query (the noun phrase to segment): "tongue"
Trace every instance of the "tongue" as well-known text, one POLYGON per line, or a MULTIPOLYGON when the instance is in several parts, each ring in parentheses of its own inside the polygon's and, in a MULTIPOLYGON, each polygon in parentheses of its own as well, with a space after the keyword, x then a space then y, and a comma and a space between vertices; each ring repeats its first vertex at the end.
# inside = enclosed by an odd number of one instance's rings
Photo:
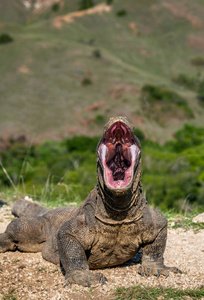
POLYGON ((119 142, 117 145, 116 143, 115 153, 117 156, 121 156, 123 151, 122 150, 122 146, 119 142))

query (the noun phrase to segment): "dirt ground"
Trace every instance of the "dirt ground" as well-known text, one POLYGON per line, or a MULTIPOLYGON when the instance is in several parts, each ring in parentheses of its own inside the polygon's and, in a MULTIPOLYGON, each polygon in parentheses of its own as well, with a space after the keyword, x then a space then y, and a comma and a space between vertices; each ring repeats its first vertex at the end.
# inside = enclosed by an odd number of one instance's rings
MULTIPOLYGON (((108 279, 107 285, 100 285, 90 288, 86 288, 74 285, 63 288, 65 281, 59 267, 42 259, 41 253, 26 253, 14 252, 0 253, 0 300, 10 293, 10 295, 15 295, 17 299, 49 299, 53 300, 76 299, 105 299, 107 300, 115 298, 114 293, 115 288, 120 286, 129 287, 135 285, 156 286, 171 287, 183 289, 190 288, 198 288, 204 285, 204 230, 195 233, 191 230, 185 232, 183 229, 169 229, 168 234, 167 247, 165 253, 165 264, 171 266, 175 266, 182 270, 183 274, 175 275, 171 273, 167 279, 163 277, 158 279, 152 275, 148 278, 142 277, 137 273, 139 265, 137 257, 122 266, 100 270, 108 279)), ((4 232, 7 225, 10 221, 12 217, 9 206, 4 206, 0 208, 0 232, 4 232)), ((15 299, 13 298, 5 298, 8 299, 15 299)))

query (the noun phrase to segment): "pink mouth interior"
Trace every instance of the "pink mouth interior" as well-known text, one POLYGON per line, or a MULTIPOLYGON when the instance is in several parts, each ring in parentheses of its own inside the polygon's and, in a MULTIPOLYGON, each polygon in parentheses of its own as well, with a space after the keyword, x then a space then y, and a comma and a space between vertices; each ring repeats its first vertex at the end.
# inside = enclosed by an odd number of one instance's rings
POLYGON ((101 143, 98 150, 98 153, 101 159, 104 169, 104 176, 105 182, 107 187, 113 189, 119 189, 124 188, 132 182, 135 162, 140 152, 140 151, 134 139, 133 135, 131 131, 127 125, 121 122, 116 122, 107 130, 101 143))

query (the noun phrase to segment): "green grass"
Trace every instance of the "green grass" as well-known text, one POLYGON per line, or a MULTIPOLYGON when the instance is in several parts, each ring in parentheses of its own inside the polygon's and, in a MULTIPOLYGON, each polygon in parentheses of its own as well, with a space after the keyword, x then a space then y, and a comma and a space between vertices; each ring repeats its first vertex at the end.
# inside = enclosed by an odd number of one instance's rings
POLYGON ((2 300, 18 300, 18 297, 14 294, 15 290, 16 289, 9 289, 8 293, 3 293, 2 296, 2 300))
POLYGON ((114 299, 119 300, 128 300, 135 299, 148 300, 169 299, 167 300, 173 299, 171 300, 190 299, 202 299, 204 295, 204 288, 196 289, 189 289, 183 290, 171 288, 167 288, 159 287, 157 288, 153 287, 135 286, 133 287, 127 288, 121 287, 117 288, 115 292, 116 298, 114 299))
POLYGON ((195 210, 191 212, 186 213, 182 212, 178 213, 173 210, 168 210, 170 211, 164 211, 162 212, 167 219, 168 221, 168 228, 175 229, 179 228, 183 228, 186 231, 193 228, 194 232, 198 232, 199 230, 204 229, 204 223, 195 223, 192 221, 194 217, 196 217, 199 213, 199 211, 195 210))
MULTIPOLYGON (((172 115, 167 117, 165 127, 160 124, 156 124, 145 115, 140 104, 140 90, 144 84, 164 85, 178 93, 185 98, 189 107, 196 117, 188 122, 195 124, 202 124, 202 116, 204 108, 200 107, 194 91, 183 90, 172 81, 172 76, 177 76, 180 72, 196 76, 199 68, 191 63, 192 58, 202 56, 202 50, 192 48, 188 46, 188 39, 190 35, 203 35, 203 29, 195 29, 189 22, 170 13, 168 9, 163 6, 161 0, 156 0, 157 9, 152 9, 152 2, 148 0, 142 2, 130 0, 126 1, 119 0, 113 2, 111 12, 105 12, 100 15, 87 15, 77 19, 72 23, 63 23, 61 30, 52 26, 53 19, 57 14, 62 15, 79 8, 70 1, 66 1, 65 6, 55 13, 50 9, 48 14, 44 13, 24 25, 17 25, 5 23, 0 29, 0 33, 6 32, 14 38, 14 42, 0 47, 0 76, 2 80, 0 89, 1 97, 0 124, 1 132, 4 136, 26 134, 29 140, 39 141, 48 137, 58 138, 64 136, 75 134, 88 134, 93 135, 101 133, 101 124, 94 121, 97 115, 103 115, 108 119, 111 115, 126 114, 132 123, 144 128, 147 136, 153 136, 159 141, 166 141, 176 129, 180 128, 188 118, 177 118, 175 123, 172 115), (95 102, 104 102, 104 105, 95 111, 86 109, 95 102), (129 23, 136 23, 140 35, 135 35, 129 27, 129 23), (122 9, 126 10, 127 14, 120 18, 116 16, 116 12, 122 9), (115 100, 114 96, 118 86, 123 86, 123 90, 115 100), (85 86, 81 84, 84 78, 89 78, 93 84, 85 86), (97 59, 91 54, 97 49, 101 54, 101 58, 97 59), (142 122, 137 122, 139 113, 142 122), (125 97, 128 101, 124 102, 125 97)), ((203 8, 199 0, 194 1, 186 0, 186 6, 188 11, 201 19, 203 8)), ((174 6, 177 2, 173 1, 174 6)))

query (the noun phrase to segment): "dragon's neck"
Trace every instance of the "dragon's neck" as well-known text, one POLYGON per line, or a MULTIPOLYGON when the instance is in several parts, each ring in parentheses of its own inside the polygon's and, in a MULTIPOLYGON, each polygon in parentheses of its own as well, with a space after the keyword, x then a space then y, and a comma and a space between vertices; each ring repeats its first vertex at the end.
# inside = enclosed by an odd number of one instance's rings
POLYGON ((104 184, 104 182, 102 174, 99 164, 98 169, 98 190, 99 194, 102 199, 104 207, 106 211, 110 218, 117 219, 122 219, 126 218, 128 214, 132 214, 132 207, 134 211, 136 206, 140 205, 140 200, 142 196, 141 175, 141 163, 140 161, 134 173, 133 183, 131 187, 131 188, 120 193, 110 191, 104 184))

